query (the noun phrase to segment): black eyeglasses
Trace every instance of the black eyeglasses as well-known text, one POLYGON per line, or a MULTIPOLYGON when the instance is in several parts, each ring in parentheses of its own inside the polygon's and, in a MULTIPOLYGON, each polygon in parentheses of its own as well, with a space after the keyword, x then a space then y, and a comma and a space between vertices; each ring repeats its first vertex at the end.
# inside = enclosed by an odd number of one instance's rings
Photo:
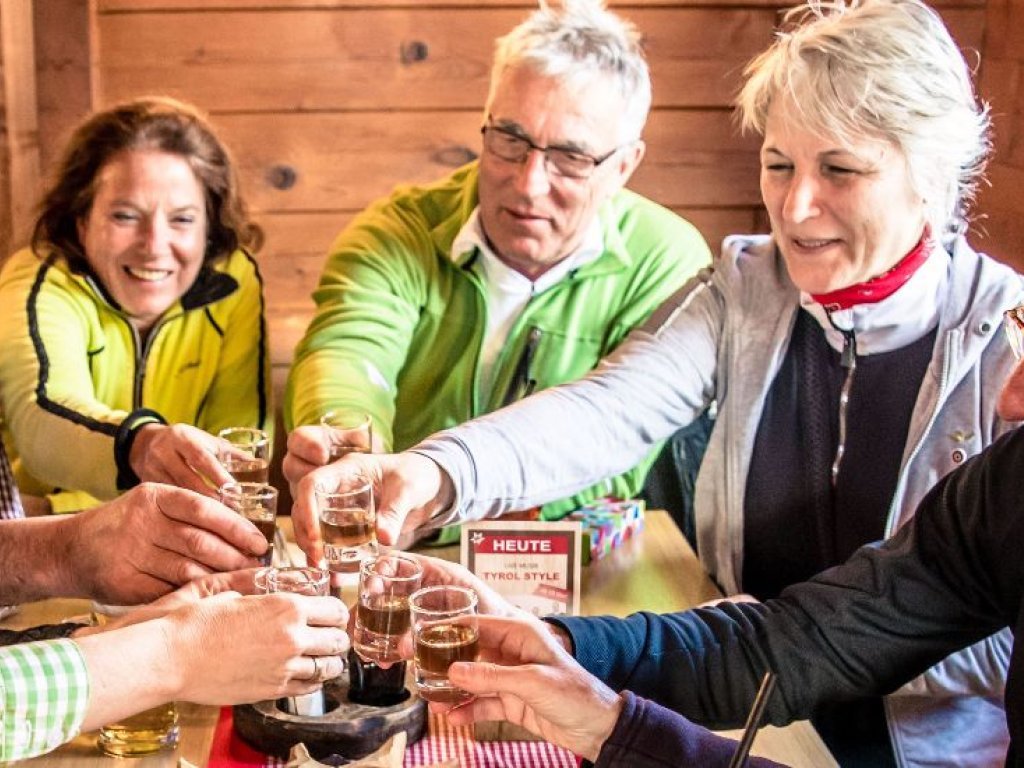
POLYGON ((585 179, 591 176, 595 169, 619 151, 623 146, 617 147, 601 157, 594 157, 583 152, 563 147, 547 146, 539 146, 526 137, 507 129, 492 125, 486 125, 481 128, 485 150, 508 162, 521 163, 525 161, 530 151, 535 150, 542 152, 545 157, 546 168, 560 176, 576 179, 585 179))

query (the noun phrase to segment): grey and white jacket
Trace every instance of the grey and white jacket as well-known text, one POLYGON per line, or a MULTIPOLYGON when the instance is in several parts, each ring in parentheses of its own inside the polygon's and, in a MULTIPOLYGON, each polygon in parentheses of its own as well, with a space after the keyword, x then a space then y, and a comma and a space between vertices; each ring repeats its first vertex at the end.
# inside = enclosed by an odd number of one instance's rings
MULTIPOLYGON (((412 449, 433 459, 453 478, 457 503, 432 524, 487 518, 561 498, 636 464, 655 442, 665 439, 717 401, 718 414, 697 481, 695 504, 699 557, 727 595, 742 591, 743 503, 752 449, 766 396, 785 355, 801 299, 770 237, 729 237, 714 270, 701 272, 628 338, 586 378, 545 391, 505 409, 434 436, 412 449)), ((912 517, 917 504, 936 481, 1011 427, 994 412, 997 396, 1014 360, 1001 328, 1003 311, 1024 301, 1024 282, 1014 271, 974 251, 962 239, 953 245, 933 356, 925 374, 910 423, 901 472, 887 522, 887 537, 912 517)), ((1008 632, 992 637, 946 660, 885 702, 894 750, 901 766, 999 765, 1005 757, 1008 737, 1000 704, 1011 645, 1008 632)))

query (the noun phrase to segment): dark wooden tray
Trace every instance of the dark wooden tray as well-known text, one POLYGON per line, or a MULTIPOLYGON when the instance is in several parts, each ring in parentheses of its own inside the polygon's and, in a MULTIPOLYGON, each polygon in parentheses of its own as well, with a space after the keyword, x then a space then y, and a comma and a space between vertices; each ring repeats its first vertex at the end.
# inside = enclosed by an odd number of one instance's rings
POLYGON ((410 745, 423 736, 427 721, 426 704, 413 689, 406 701, 390 706, 381 707, 353 703, 348 700, 348 674, 324 684, 323 690, 327 712, 321 716, 294 715, 284 710, 286 700, 271 700, 233 707, 234 729, 245 742, 256 749, 276 757, 287 758, 292 746, 302 742, 316 760, 324 760, 335 756, 346 759, 357 759, 373 752, 395 733, 405 731, 410 745))

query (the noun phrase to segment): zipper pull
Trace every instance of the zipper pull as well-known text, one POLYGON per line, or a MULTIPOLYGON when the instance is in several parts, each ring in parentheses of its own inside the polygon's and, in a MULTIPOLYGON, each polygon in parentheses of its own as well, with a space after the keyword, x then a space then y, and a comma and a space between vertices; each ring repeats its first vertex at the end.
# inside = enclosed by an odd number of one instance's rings
POLYGON ((840 329, 836 329, 843 335, 843 350, 842 348, 840 363, 843 368, 852 369, 856 369, 856 338, 854 332, 840 329))
POLYGON ((533 358, 539 345, 542 335, 541 329, 533 326, 529 331, 521 354, 515 368, 502 404, 502 408, 526 397, 533 392, 536 387, 537 382, 529 376, 533 358))

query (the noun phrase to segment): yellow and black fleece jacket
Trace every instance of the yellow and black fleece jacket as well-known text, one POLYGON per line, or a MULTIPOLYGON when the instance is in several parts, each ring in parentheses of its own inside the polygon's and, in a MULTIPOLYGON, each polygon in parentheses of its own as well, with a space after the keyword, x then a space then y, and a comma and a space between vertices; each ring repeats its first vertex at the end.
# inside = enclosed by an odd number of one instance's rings
POLYGON ((68 512, 94 505, 97 499, 110 499, 138 482, 127 458, 136 432, 147 423, 188 423, 212 433, 229 426, 272 427, 270 364, 261 279, 254 259, 242 250, 203 268, 192 287, 160 318, 143 343, 137 331, 92 275, 74 270, 62 255, 38 256, 28 248, 13 255, 0 273, 0 404, 3 416, 2 437, 10 453, 18 486, 25 494, 48 495, 54 512, 68 512))

